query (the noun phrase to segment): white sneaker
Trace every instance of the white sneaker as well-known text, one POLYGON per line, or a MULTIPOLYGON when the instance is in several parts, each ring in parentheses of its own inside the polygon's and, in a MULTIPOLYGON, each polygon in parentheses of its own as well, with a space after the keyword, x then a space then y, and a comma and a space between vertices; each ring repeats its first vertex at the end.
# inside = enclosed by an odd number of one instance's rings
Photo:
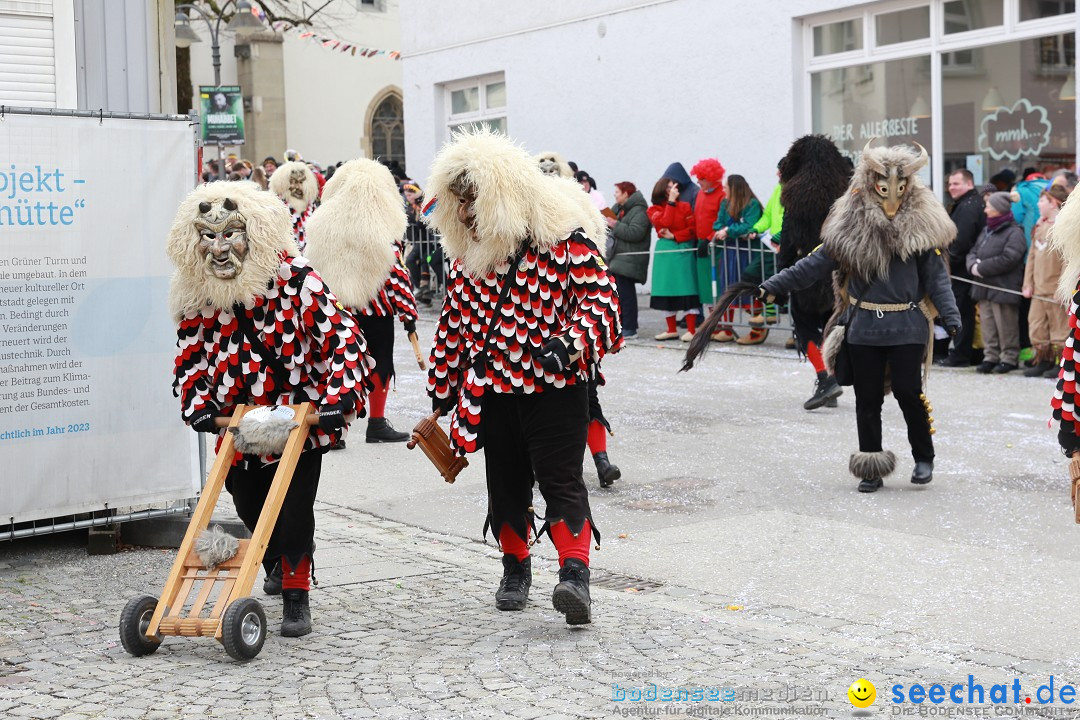
POLYGON ((679 334, 676 332, 671 332, 665 331, 658 334, 654 337, 655 340, 660 341, 675 339, 679 337, 679 334))

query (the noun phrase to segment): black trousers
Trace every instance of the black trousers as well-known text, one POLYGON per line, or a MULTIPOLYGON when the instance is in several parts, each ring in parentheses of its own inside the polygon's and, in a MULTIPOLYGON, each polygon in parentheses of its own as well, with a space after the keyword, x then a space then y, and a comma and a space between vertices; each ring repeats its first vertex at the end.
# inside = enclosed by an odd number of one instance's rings
POLYGON ((952 348, 949 354, 950 358, 960 361, 969 362, 972 356, 972 346, 974 335, 975 323, 976 303, 971 297, 971 284, 953 279, 952 284, 952 289, 961 318, 961 332, 952 339, 952 348))
POLYGON ((823 315, 804 308, 797 294, 790 295, 789 308, 799 352, 806 354, 808 343, 814 342, 819 348, 823 345, 823 332, 831 313, 823 315))
POLYGON ((532 490, 534 481, 546 503, 546 522, 553 523, 563 519, 574 534, 580 533, 586 519, 592 522, 587 489, 582 476, 582 465, 586 448, 589 419, 589 401, 587 384, 579 384, 558 389, 550 387, 539 393, 517 395, 486 392, 482 400, 481 421, 484 443, 488 497, 488 522, 497 539, 505 524, 524 540, 533 521, 532 490))
MULTIPOLYGON (((313 508, 321 472, 322 451, 304 451, 301 455, 269 541, 264 558, 264 567, 271 568, 284 555, 294 568, 305 555, 311 555, 314 539, 315 520, 313 508)), ((279 463, 263 466, 259 458, 244 457, 251 462, 234 466, 227 475, 225 486, 232 496, 237 513, 248 529, 253 532, 279 463)))
POLYGON ((871 346, 848 343, 854 378, 853 386, 856 397, 856 414, 860 452, 878 452, 882 450, 882 435, 881 414, 884 398, 884 380, 887 366, 890 374, 892 392, 904 416, 913 457, 917 461, 933 461, 934 453, 928 414, 922 400, 922 368, 926 345, 871 346))
POLYGON ((393 355, 395 336, 395 317, 366 315, 357 313, 354 317, 367 342, 369 355, 375 360, 374 374, 380 378, 384 385, 388 385, 390 381, 395 375, 395 371, 393 355))
POLYGON ((431 240, 415 242, 405 260, 405 265, 409 272, 411 281, 414 289, 420 288, 423 271, 425 266, 430 265, 430 269, 441 286, 443 282, 443 253, 441 245, 437 241, 431 240), (430 255, 431 261, 429 265, 427 260, 430 255))
POLYGON ((636 281, 628 277, 616 275, 616 286, 619 296, 621 325, 624 334, 635 334, 638 330, 638 300, 636 290, 636 281))

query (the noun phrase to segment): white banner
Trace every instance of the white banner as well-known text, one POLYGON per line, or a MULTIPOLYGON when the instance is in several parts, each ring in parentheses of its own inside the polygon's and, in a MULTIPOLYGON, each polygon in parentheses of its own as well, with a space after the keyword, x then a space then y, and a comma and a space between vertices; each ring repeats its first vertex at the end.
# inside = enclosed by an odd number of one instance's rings
POLYGON ((197 456, 192 453, 192 433, 179 420, 180 405, 171 393, 176 327, 166 309, 170 265, 164 251, 166 236, 178 204, 192 186, 195 148, 192 129, 187 122, 6 114, 0 122, 0 524, 190 498, 199 490, 197 456))

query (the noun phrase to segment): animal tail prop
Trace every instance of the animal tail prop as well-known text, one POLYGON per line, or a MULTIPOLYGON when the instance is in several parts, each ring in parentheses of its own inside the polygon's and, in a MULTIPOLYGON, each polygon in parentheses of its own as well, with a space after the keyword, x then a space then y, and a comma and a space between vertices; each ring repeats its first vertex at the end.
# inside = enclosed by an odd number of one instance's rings
POLYGON ((739 281, 729 285, 724 292, 716 301, 710 314, 698 328, 688 347, 680 372, 684 372, 693 368, 696 360, 703 355, 710 345, 711 337, 723 319, 728 309, 738 297, 746 295, 757 296, 758 290, 758 283, 746 281, 739 281))

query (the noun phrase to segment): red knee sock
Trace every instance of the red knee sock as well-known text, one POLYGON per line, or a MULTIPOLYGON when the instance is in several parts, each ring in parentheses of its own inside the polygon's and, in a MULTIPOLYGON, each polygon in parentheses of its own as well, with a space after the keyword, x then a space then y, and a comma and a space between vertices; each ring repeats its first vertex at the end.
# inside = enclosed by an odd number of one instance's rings
POLYGON ((590 453, 594 455, 599 452, 606 452, 607 431, 603 424, 597 420, 592 420, 589 425, 588 434, 588 445, 590 453))
POLYGON ((589 551, 591 530, 589 522, 586 518, 582 530, 577 537, 573 535, 565 522, 561 521, 555 523, 550 526, 549 532, 558 553, 560 567, 565 563, 566 559, 571 558, 580 559, 587 567, 589 563, 589 551))
POLYGON ((385 406, 388 393, 388 388, 379 375, 373 375, 372 379, 374 386, 372 390, 368 393, 368 405, 369 417, 373 419, 385 417, 385 406))
POLYGON ((499 542, 502 548, 503 553, 514 555, 520 562, 527 558, 530 554, 527 542, 521 538, 511 529, 504 524, 499 534, 499 542))
POLYGON ((687 329, 690 334, 694 334, 696 329, 697 313, 688 313, 685 317, 687 325, 687 329))
POLYGON ((675 315, 670 315, 666 317, 667 328, 667 332, 672 333, 677 333, 677 321, 675 315))
POLYGON ((816 372, 821 372, 825 371, 825 366, 819 347, 813 342, 808 342, 806 354, 816 372))
POLYGON ((283 590, 290 589, 310 590, 310 573, 311 565, 309 556, 305 555, 295 568, 291 567, 286 557, 282 556, 282 567, 283 571, 282 586, 283 590))
POLYGON ((724 316, 725 322, 729 325, 733 323, 735 316, 736 309, 730 306, 725 312, 724 316))

